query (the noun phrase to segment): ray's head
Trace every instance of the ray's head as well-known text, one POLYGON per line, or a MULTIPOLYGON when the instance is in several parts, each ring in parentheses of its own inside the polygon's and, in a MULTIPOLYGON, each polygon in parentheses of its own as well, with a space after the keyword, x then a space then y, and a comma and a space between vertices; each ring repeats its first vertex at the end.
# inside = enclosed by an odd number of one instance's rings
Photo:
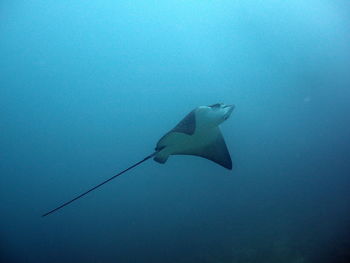
POLYGON ((234 105, 227 105, 223 103, 218 103, 208 106, 211 109, 212 113, 215 117, 219 123, 219 124, 228 119, 233 111, 235 107, 234 105))
POLYGON ((206 127, 209 123, 209 126, 217 126, 229 118, 235 107, 234 105, 227 105, 223 103, 218 103, 211 105, 207 106, 203 106, 199 107, 201 112, 202 119, 202 123, 206 122, 206 127))

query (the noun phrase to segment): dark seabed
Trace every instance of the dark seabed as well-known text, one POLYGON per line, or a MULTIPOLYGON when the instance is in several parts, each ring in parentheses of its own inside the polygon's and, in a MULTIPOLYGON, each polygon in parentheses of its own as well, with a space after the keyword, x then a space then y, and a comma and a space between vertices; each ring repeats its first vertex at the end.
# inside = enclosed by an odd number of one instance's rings
POLYGON ((0 261, 6 263, 98 263, 158 263, 350 263, 350 4, 347 0, 245 1, 224 0, 130 1, 123 0, 61 1, 44 0, 27 1, 2 0, 0 4, 0 234, 0 261), (42 214, 133 164, 152 152, 158 139, 195 107, 218 102, 237 105, 235 111, 221 127, 235 166, 231 171, 205 159, 189 156, 172 156, 164 166, 150 160, 58 212, 42 218, 42 214))

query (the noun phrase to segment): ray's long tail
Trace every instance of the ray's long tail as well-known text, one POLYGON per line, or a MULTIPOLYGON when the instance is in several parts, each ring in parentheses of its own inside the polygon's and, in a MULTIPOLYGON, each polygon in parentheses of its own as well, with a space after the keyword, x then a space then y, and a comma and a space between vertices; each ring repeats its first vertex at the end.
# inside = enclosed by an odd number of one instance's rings
POLYGON ((86 191, 72 199, 53 209, 42 215, 42 217, 44 217, 51 214, 68 205, 73 202, 89 193, 103 185, 114 179, 120 175, 128 171, 137 166, 156 155, 157 153, 158 152, 154 152, 146 157, 140 161, 131 166, 115 175, 97 185, 90 189, 86 191))

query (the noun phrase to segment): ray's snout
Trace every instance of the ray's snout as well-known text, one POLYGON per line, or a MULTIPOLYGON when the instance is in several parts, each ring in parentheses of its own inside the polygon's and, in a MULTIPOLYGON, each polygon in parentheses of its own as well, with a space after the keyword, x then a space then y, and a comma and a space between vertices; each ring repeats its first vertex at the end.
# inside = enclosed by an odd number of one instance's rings
POLYGON ((235 105, 231 104, 233 105, 225 105, 224 108, 226 111, 224 115, 224 119, 227 120, 229 118, 235 107, 235 105))
POLYGON ((231 111, 231 112, 235 109, 235 105, 233 104, 229 105, 225 105, 225 108, 229 108, 231 111))

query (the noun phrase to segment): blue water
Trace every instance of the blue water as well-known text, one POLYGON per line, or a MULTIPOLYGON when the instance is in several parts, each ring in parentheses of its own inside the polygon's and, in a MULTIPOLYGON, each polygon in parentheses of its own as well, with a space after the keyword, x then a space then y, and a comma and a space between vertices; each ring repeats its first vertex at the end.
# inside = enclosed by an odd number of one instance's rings
POLYGON ((0 260, 7 263, 117 262, 208 263, 269 263, 350 262, 350 124, 350 4, 346 0, 246 1, 221 0, 135 1, 96 0, 92 1, 14 1, 2 0, 0 6, 0 260), (164 166, 150 160, 59 211, 42 219, 42 214, 133 164, 152 152, 158 139, 195 107, 219 102, 236 105, 234 112, 221 128, 234 163, 232 172, 206 159, 189 156, 172 156, 164 166))

